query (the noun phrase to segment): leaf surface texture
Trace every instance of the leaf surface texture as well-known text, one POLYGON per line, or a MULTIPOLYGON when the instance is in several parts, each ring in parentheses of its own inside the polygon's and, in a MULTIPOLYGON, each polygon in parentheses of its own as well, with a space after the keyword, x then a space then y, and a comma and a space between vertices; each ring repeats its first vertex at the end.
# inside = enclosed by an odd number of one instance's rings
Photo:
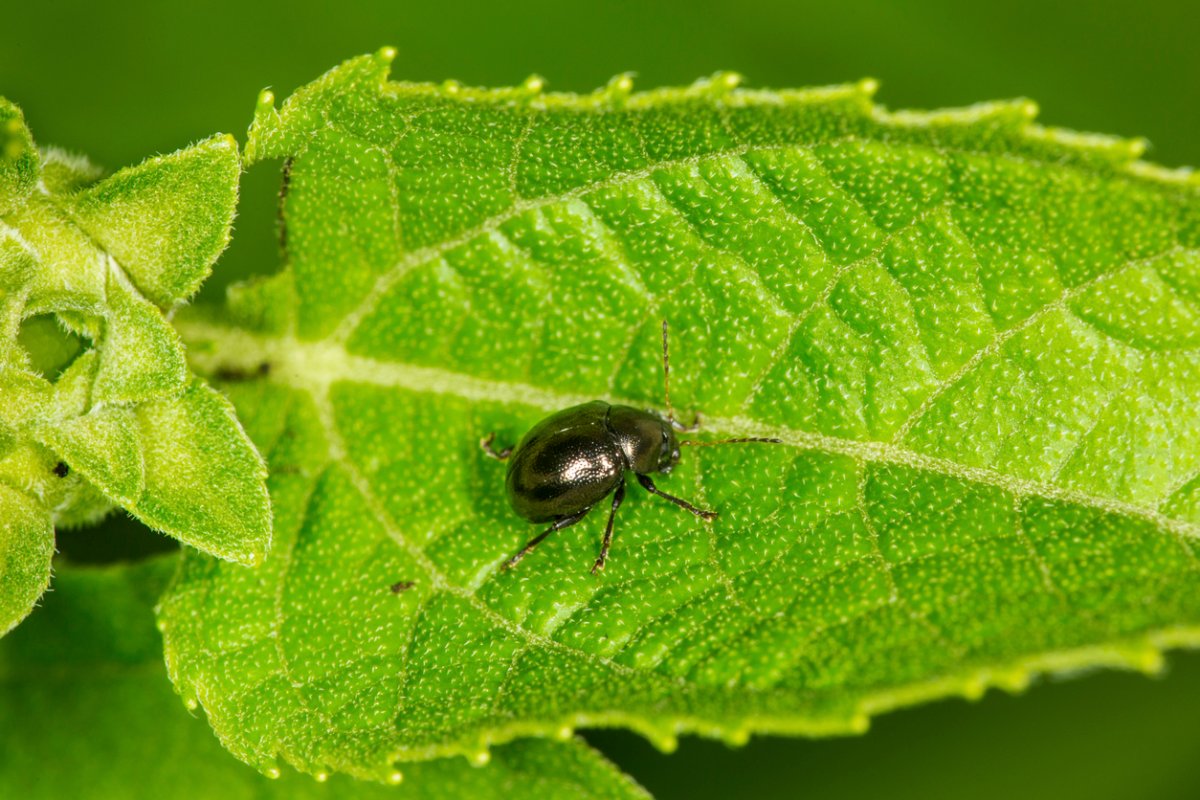
POLYGON ((246 151, 248 160, 285 159, 285 270, 232 296, 229 319, 193 313, 178 324, 200 371, 237 377, 225 386, 270 466, 277 544, 271 559, 252 572, 191 552, 162 609, 171 675, 184 696, 199 701, 227 748, 262 769, 281 757, 305 770, 384 776, 400 761, 481 752, 495 743, 595 724, 630 725, 667 748, 681 730, 742 741, 752 732, 827 733, 863 730, 872 713, 934 697, 1024 686, 1033 674, 1104 664, 1155 670, 1163 647, 1195 644, 1200 601, 1195 550, 1200 518, 1200 191, 1195 179, 1137 162, 1138 143, 1037 128, 1026 100, 931 113, 886 112, 871 104, 869 85, 783 92, 742 90, 725 74, 683 89, 634 94, 623 77, 591 96, 541 94, 537 82, 498 91, 387 82, 388 52, 345 63, 278 107, 262 97, 246 151), (596 398, 662 410, 658 329, 664 317, 672 326, 672 397, 679 408, 700 411, 704 437, 773 436, 787 445, 691 449, 661 488, 722 513, 710 526, 631 486, 606 571, 591 576, 606 509, 555 535, 510 573, 498 566, 537 530, 511 515, 504 496, 504 470, 477 447, 485 433, 509 444, 551 411, 596 398))

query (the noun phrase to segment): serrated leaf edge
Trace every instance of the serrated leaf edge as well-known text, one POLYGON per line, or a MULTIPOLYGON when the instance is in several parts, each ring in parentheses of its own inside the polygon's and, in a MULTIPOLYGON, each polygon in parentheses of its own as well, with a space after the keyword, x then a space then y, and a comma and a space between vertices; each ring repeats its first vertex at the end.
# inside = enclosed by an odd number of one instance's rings
POLYGON ((1066 153, 1085 158, 1099 158, 1129 176, 1156 183, 1200 188, 1200 174, 1188 167, 1170 168, 1140 160, 1149 143, 1143 137, 1123 137, 1038 125, 1034 121, 1041 110, 1036 102, 1026 98, 978 103, 969 106, 931 110, 891 110, 873 101, 880 82, 868 77, 855 83, 797 89, 743 89, 739 73, 720 72, 682 88, 662 88, 634 93, 631 73, 618 74, 603 87, 587 94, 544 92, 545 80, 533 75, 519 87, 499 88, 467 87, 452 79, 439 84, 390 81, 389 76, 397 51, 392 47, 383 47, 373 54, 349 59, 292 94, 278 107, 274 93, 267 88, 259 94, 243 157, 245 168, 274 155, 266 145, 271 135, 284 126, 289 116, 302 114, 305 102, 340 83, 363 84, 389 96, 436 97, 468 103, 490 102, 526 106, 533 109, 603 110, 648 108, 706 98, 733 107, 756 106, 813 106, 838 104, 857 109, 863 116, 883 126, 898 128, 964 128, 983 123, 1011 129, 1029 144, 1057 145, 1066 153))

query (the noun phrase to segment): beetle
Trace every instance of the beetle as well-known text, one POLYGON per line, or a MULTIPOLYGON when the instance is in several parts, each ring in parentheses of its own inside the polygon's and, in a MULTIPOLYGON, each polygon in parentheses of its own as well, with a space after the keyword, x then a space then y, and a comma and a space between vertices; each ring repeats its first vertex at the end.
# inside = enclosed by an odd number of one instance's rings
POLYGON ((484 453, 498 460, 507 462, 506 493, 514 512, 533 523, 552 523, 504 563, 503 569, 513 568, 551 534, 582 521, 594 507, 611 494, 611 506, 598 557, 590 571, 595 574, 604 568, 613 538, 615 515, 625 497, 627 473, 632 472, 642 488, 709 522, 719 513, 697 507, 685 500, 659 490, 649 473, 669 474, 680 459, 680 447, 753 442, 780 444, 780 439, 751 437, 709 442, 680 440, 675 433, 698 429, 698 419, 689 427, 678 422, 669 400, 668 324, 662 321, 664 395, 668 413, 665 417, 656 412, 596 400, 561 410, 544 419, 527 432, 515 447, 494 450, 494 432, 479 441, 484 453))

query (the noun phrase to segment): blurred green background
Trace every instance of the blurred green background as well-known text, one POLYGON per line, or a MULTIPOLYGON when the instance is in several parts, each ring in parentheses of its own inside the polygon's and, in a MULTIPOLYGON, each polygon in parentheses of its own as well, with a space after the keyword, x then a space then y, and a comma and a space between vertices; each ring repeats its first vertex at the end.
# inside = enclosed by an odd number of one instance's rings
MULTIPOLYGON (((1200 164, 1200 10, 1189 2, 1127 2, 966 4, 944 0, 890 4, 879 2, 618 2, 595 5, 566 2, 314 2, 72 2, 7 4, 0 25, 0 93, 21 104, 37 139, 86 154, 115 169, 219 131, 244 133, 259 89, 270 85, 282 96, 347 57, 390 44, 399 49, 394 76, 409 80, 457 79, 470 84, 512 84, 535 72, 547 78, 552 89, 585 91, 601 85, 616 72, 635 71, 641 86, 685 83, 719 69, 738 70, 755 86, 803 86, 877 77, 883 83, 878 100, 891 107, 927 108, 1023 95, 1040 102, 1043 123, 1150 139, 1148 158, 1170 166, 1200 164)), ((1168 676, 1157 681, 1126 674, 1104 674, 1036 688, 1020 699, 992 693, 979 704, 950 701, 886 716, 864 737, 823 741, 759 739, 737 752, 711 742, 685 739, 676 755, 663 757, 629 734, 598 731, 592 739, 662 799, 690 797, 1089 798, 1200 798, 1200 655, 1174 655, 1168 676)), ((266 165, 246 175, 236 238, 201 299, 219 299, 222 288, 237 277, 275 269, 274 198, 279 175, 266 165)), ((116 552, 103 538, 76 535, 80 555, 101 559, 116 552)), ((124 540, 133 551, 150 544, 151 534, 125 529, 124 540)))

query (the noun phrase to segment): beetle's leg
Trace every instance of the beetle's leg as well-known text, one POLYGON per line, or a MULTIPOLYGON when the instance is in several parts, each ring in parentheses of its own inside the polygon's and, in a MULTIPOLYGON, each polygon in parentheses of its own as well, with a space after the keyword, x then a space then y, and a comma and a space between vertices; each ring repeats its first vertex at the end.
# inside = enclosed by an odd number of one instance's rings
POLYGON ((615 515, 625 496, 625 482, 623 477, 613 496, 610 514, 607 523, 601 546, 600 555, 590 571, 595 574, 604 568, 613 535, 615 515))
POLYGON ((709 510, 700 509, 682 499, 666 493, 658 489, 648 475, 638 474, 636 476, 640 484, 650 493, 657 495, 706 520, 711 520, 717 516, 718 512, 709 510))
POLYGON ((499 461, 505 461, 513 451, 513 447, 507 447, 499 451, 495 450, 492 445, 495 438, 494 431, 480 440, 480 446, 487 455, 499 461))
POLYGON ((501 566, 506 570, 515 567, 519 562, 548 536, 554 532, 570 526, 582 520, 592 508, 588 507, 576 513, 558 518, 550 527, 527 542, 525 546, 501 566))

